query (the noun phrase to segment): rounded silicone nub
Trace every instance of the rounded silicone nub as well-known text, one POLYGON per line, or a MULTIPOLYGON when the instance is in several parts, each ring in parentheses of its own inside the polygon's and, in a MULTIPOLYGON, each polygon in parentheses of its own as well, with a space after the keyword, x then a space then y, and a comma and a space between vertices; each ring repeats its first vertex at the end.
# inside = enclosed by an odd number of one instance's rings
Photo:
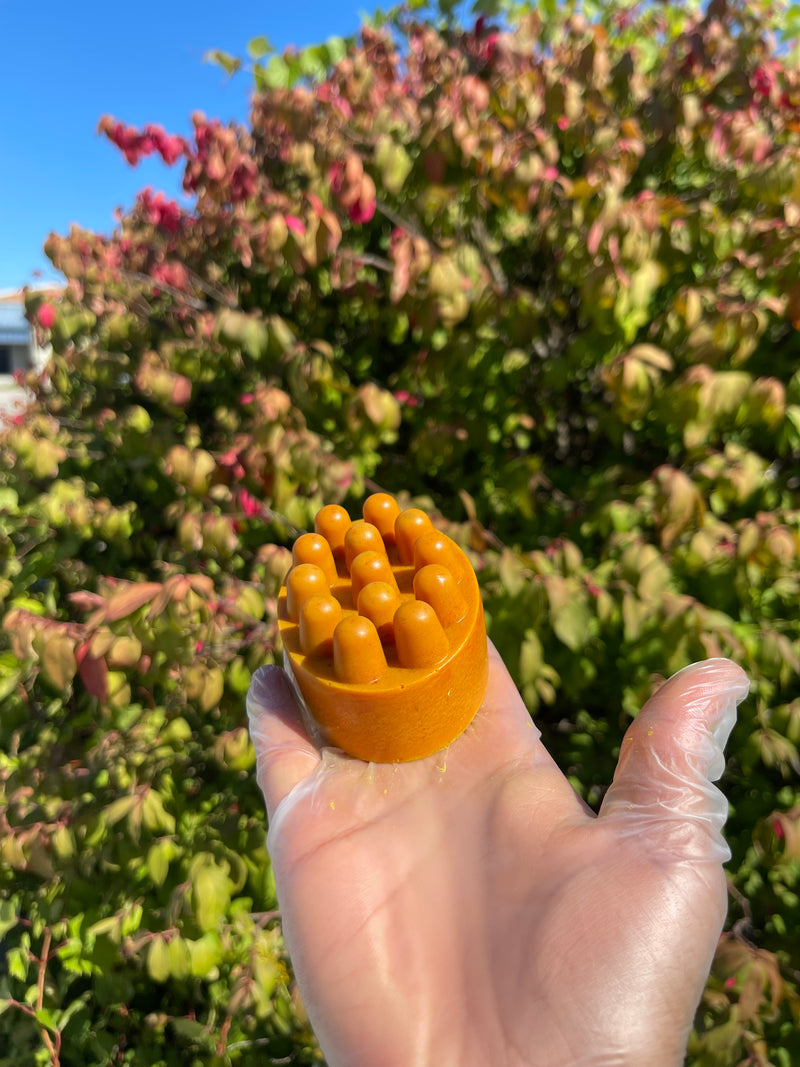
POLYGON ((294 544, 292 552, 294 564, 308 563, 316 565, 322 570, 331 585, 337 580, 337 570, 332 551, 328 542, 322 535, 314 533, 308 533, 300 536, 294 544))
POLYGON ((300 608, 304 601, 313 596, 328 596, 330 588, 323 570, 314 564, 304 563, 292 568, 287 577, 287 610, 290 619, 295 622, 299 621, 300 608))
POLYGON ((461 576, 461 567, 454 550, 454 543, 446 535, 434 529, 421 534, 414 543, 413 554, 414 567, 416 571, 429 564, 440 564, 449 570, 458 581, 461 576))
POLYGON ((375 626, 384 645, 394 643, 394 616, 402 601, 394 577, 391 584, 380 581, 374 581, 364 587, 359 594, 357 600, 357 609, 359 614, 371 620, 375 626))
POLYGON ((483 698, 488 675, 487 643, 480 589, 466 554, 418 508, 401 509, 388 494, 373 494, 364 504, 363 519, 351 520, 339 506, 323 508, 315 520, 316 533, 299 537, 293 551, 293 565, 278 598, 279 626, 287 663, 322 743, 334 745, 365 761, 390 762, 419 759, 447 746, 470 724, 483 698))
POLYGON ((421 535, 433 529, 432 524, 428 516, 420 509, 410 508, 400 513, 396 519, 395 528, 395 533, 400 564, 412 564, 414 557, 414 547, 417 540, 421 535))
POLYGON ((375 526, 379 531, 387 548, 392 546, 396 543, 395 534, 395 522, 401 510, 396 500, 387 493, 376 493, 368 497, 364 504, 363 511, 364 519, 375 526))
POLYGON ((374 624, 368 619, 355 614, 342 619, 333 633, 333 653, 334 671, 339 681, 351 683, 365 683, 377 681, 387 669, 387 664, 380 638, 374 624))
POLYGON ((399 607, 394 618, 394 631, 399 663, 404 667, 413 668, 431 667, 443 660, 449 651, 449 645, 443 628, 434 610, 429 604, 419 601, 408 601, 399 607))
POLYGON ((327 505, 320 510, 315 519, 315 530, 328 542, 335 559, 344 559, 344 544, 345 536, 351 524, 350 516, 344 508, 338 505, 327 505))
POLYGON ((468 606, 451 571, 439 564, 432 563, 421 568, 415 575, 413 583, 414 594, 418 600, 426 603, 432 607, 441 625, 446 628, 461 620, 467 614, 468 606))
POLYGON ((333 635, 336 627, 342 618, 342 607, 333 596, 312 596, 301 605, 299 613, 299 640, 303 653, 308 656, 321 658, 333 656, 333 635))
POLYGON ((353 598, 356 602, 362 589, 373 582, 382 582, 392 586, 397 590, 397 585, 391 565, 385 553, 368 550, 357 555, 353 561, 350 570, 351 585, 353 598))
POLYGON ((356 557, 363 552, 370 551, 386 554, 386 549, 378 529, 370 523, 361 520, 352 523, 345 537, 345 562, 349 572, 356 557))

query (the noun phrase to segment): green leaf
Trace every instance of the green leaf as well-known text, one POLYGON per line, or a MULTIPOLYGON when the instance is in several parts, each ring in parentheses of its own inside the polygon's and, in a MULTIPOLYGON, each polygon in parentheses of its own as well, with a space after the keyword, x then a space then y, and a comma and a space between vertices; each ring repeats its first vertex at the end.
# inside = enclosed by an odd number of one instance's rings
POLYGON ((207 865, 199 868, 194 877, 192 888, 192 908, 199 927, 205 933, 218 930, 230 904, 230 882, 226 873, 220 868, 214 865, 207 865))
POLYGON ((498 0, 475 0, 472 6, 472 13, 477 16, 483 15, 485 17, 495 17, 499 15, 502 9, 502 3, 498 0))
POLYGON ((158 935, 151 943, 148 950, 146 965, 150 976, 155 982, 164 983, 170 977, 171 967, 169 947, 163 938, 158 935))
POLYGON ((0 489, 0 512, 16 513, 19 505, 19 497, 17 492, 12 488, 3 485, 0 489))
POLYGON ((255 63, 253 67, 253 74, 256 90, 259 93, 264 93, 266 92, 271 88, 267 79, 265 67, 259 63, 255 63))
POLYGON ((302 78, 304 73, 302 67, 300 55, 295 55, 290 53, 285 58, 287 72, 288 86, 292 87, 302 78))
POLYGON ((180 980, 190 977, 191 973, 191 960, 190 951, 187 942, 183 938, 175 936, 169 941, 168 948, 169 972, 176 978, 180 980))
POLYGON ((118 913, 97 921, 89 927, 87 933, 93 937, 107 936, 118 945, 121 939, 121 917, 118 913))
POLYGON ((263 77, 264 85, 268 88, 287 88, 290 83, 290 77, 289 68, 286 61, 283 56, 277 55, 273 55, 264 69, 263 77))
POLYGON ((74 642, 67 634, 56 631, 45 635, 40 659, 42 670, 56 689, 64 690, 69 686, 77 671, 74 642))
POLYGON ((561 606, 552 614, 551 621, 554 632, 560 641, 572 651, 577 652, 587 644, 592 634, 592 616, 587 605, 583 600, 573 597, 561 606))
POLYGON ((29 958, 28 950, 22 947, 16 947, 8 950, 6 954, 6 967, 9 974, 21 982, 25 981, 27 977, 29 958))
POLYGON ((35 1017, 37 1022, 42 1026, 52 1031, 57 1028, 55 1015, 52 1009, 43 1007, 35 1009, 35 1017))
POLYGON ((250 41, 247 46, 248 55, 254 60, 260 59, 267 55, 271 54, 274 50, 270 41, 267 37, 262 35, 255 38, 250 41))
POLYGON ((139 931, 143 913, 142 905, 138 902, 125 908, 121 914, 120 932, 123 938, 131 936, 139 931))
POLYGON ((199 939, 187 942, 191 958, 191 970, 193 976, 203 978, 208 977, 211 973, 222 961, 222 945, 218 934, 214 932, 208 932, 199 939))
POLYGON ((142 819, 146 828, 154 833, 164 832, 170 834, 174 833, 176 828, 175 817, 166 810, 162 797, 155 789, 151 788, 146 795, 142 804, 142 819))
POLYGON ((204 61, 221 67, 230 77, 241 68, 241 61, 237 58, 221 50, 213 50, 206 53, 204 57, 204 61))
POLYGON ((511 598, 516 597, 523 591, 530 578, 530 570, 517 553, 505 549, 500 556, 499 572, 503 587, 511 598))
POLYGON ((534 630, 530 629, 525 632, 524 640, 520 649, 519 662, 519 674, 522 684, 529 684, 538 676, 544 663, 544 649, 538 636, 534 630))
POLYGON ((653 609, 651 604, 646 603, 630 593, 625 593, 622 602, 622 613, 625 638, 631 644, 635 643, 641 636, 645 623, 652 613, 653 609))
POLYGON ((22 674, 19 663, 14 656, 8 653, 0 654, 0 705, 16 690, 19 684, 22 674))
POLYGON ((107 826, 112 826, 128 815, 140 801, 141 797, 133 794, 116 799, 104 809, 104 815, 105 821, 107 826))
POLYGON ((189 1018, 171 1018, 171 1025, 177 1036, 184 1041, 198 1046, 206 1051, 213 1052, 216 1047, 214 1037, 207 1027, 197 1020, 189 1018))
MULTIPOLYGON (((19 608, 40 617, 45 615, 46 610, 41 602, 25 596, 20 596, 13 599, 10 604, 11 609, 19 608)), ((800 412, 800 408, 797 408, 798 412, 800 412)))
POLYGON ((84 1009, 91 1004, 92 999, 92 995, 87 991, 78 996, 74 997, 58 1015, 58 1029, 63 1032, 72 1017, 80 1011, 84 1009))
POLYGON ((315 81, 322 80, 325 76, 327 72, 327 57, 319 46, 313 46, 303 50, 300 54, 299 59, 299 68, 302 75, 315 81))
POLYGON ((150 877, 154 884, 158 886, 163 885, 168 873, 170 861, 176 856, 176 848, 174 842, 168 838, 163 838, 151 845, 147 855, 146 864, 150 877))
POLYGON ((0 900, 0 940, 2 940, 3 936, 18 923, 18 915, 16 906, 12 900, 0 900))
POLYGON ((325 42, 325 46, 327 50, 329 63, 334 66, 347 56, 349 45, 349 41, 339 36, 331 36, 325 42))

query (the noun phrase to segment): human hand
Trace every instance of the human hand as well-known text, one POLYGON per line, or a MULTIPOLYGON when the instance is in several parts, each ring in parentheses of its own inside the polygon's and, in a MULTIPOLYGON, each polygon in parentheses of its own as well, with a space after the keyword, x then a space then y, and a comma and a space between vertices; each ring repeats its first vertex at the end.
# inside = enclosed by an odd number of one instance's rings
POLYGON ((305 730, 289 681, 278 667, 257 671, 248 698, 248 711, 269 818, 268 840, 287 946, 311 1022, 330 1067, 609 1067, 672 1067, 683 1062, 687 1037, 726 913, 725 844, 720 833, 728 809, 724 796, 709 782, 723 773, 723 747, 749 685, 741 669, 725 659, 710 660, 681 671, 661 688, 636 718, 623 740, 617 772, 597 816, 582 803, 546 750, 498 654, 490 647, 490 677, 485 699, 471 727, 446 750, 418 762, 388 765, 363 763, 330 749, 316 750, 305 730))

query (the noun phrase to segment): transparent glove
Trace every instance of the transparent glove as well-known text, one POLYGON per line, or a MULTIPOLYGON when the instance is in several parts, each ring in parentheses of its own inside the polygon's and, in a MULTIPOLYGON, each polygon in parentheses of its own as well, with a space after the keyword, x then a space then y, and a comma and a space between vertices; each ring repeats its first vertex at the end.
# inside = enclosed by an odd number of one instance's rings
POLYGON ((681 1065, 690 1028, 727 910, 723 864, 729 854, 720 832, 728 809, 724 797, 709 781, 723 771, 722 749, 749 684, 739 666, 718 658, 687 668, 667 682, 639 714, 625 736, 617 772, 597 817, 581 802, 544 747, 498 654, 491 648, 489 689, 473 725, 445 751, 422 761, 398 765, 365 764, 328 748, 318 752, 307 736, 289 681, 279 668, 263 668, 254 677, 247 706, 269 818, 268 848, 273 862, 284 934, 308 1014, 330 1067, 569 1067, 573 1065, 681 1065))

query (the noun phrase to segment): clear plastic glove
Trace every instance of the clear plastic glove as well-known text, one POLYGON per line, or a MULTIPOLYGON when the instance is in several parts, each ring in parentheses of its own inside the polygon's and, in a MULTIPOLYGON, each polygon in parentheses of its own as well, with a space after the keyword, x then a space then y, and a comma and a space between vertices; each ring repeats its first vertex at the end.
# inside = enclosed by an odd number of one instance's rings
POLYGON ((726 884, 722 866, 729 853, 720 833, 728 810, 724 796, 709 782, 723 771, 722 749, 749 684, 741 669, 725 659, 708 660, 676 674, 648 703, 626 733, 615 777, 598 817, 583 804, 545 749, 501 658, 491 649, 488 692, 474 723, 449 749, 425 760, 401 765, 366 764, 329 749, 318 751, 308 738, 290 685, 280 668, 263 668, 254 677, 247 705, 269 817, 269 843, 285 937, 309 1017, 330 1067, 570 1067, 574 1065, 657 1067, 680 1064, 726 912, 726 884))

